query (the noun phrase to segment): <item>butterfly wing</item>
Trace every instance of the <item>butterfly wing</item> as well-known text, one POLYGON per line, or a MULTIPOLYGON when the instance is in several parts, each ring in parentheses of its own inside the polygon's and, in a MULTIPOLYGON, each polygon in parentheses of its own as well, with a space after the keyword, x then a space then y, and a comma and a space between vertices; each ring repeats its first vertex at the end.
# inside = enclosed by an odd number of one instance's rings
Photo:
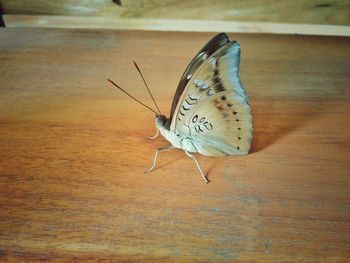
POLYGON ((179 99, 171 121, 170 129, 183 136, 190 137, 196 145, 199 153, 206 155, 236 155, 245 154, 249 152, 252 136, 252 119, 247 96, 239 77, 240 45, 235 41, 231 41, 221 46, 204 61, 190 77, 179 99))
POLYGON ((180 97, 187 85, 193 75, 209 57, 221 47, 229 42, 228 36, 224 33, 220 33, 211 39, 195 56, 187 67, 181 78, 176 91, 172 104, 170 115, 170 120, 173 116, 179 101, 180 97))
POLYGON ((183 125, 178 127, 178 132, 182 135, 191 138, 193 143, 201 154, 206 155, 243 155, 248 153, 250 148, 252 137, 252 118, 249 105, 244 97, 238 96, 233 90, 218 92, 218 93, 203 100, 190 110, 183 120, 183 125))

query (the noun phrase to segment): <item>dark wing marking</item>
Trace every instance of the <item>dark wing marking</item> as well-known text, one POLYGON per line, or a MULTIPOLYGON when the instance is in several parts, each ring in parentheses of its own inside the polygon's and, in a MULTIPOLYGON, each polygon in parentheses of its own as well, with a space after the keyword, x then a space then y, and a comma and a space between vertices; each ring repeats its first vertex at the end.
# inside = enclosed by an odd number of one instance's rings
POLYGON ((182 106, 182 110, 183 108, 186 112, 187 111, 191 108, 187 108, 184 106, 182 106))
POLYGON ((217 93, 221 91, 224 91, 225 90, 223 85, 221 81, 221 79, 219 73, 219 59, 217 59, 215 65, 216 63, 216 66, 214 72, 214 77, 213 79, 214 83, 213 87, 216 92, 217 93))
POLYGON ((181 78, 174 96, 169 117, 170 123, 182 93, 184 90, 191 77, 198 68, 214 53, 221 47, 229 42, 228 36, 224 33, 220 33, 211 39, 195 56, 187 67, 181 78))

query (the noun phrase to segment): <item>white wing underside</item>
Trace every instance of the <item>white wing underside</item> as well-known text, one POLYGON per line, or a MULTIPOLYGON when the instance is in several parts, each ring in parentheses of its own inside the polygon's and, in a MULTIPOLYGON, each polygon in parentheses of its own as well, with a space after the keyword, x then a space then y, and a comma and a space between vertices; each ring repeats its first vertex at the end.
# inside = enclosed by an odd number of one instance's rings
POLYGON ((247 96, 239 77, 240 46, 237 42, 231 41, 220 48, 213 54, 194 72, 188 75, 189 81, 182 94, 171 121, 170 130, 183 137, 191 138, 193 143, 199 152, 204 155, 238 155, 247 154, 250 148, 252 137, 252 118, 247 96))

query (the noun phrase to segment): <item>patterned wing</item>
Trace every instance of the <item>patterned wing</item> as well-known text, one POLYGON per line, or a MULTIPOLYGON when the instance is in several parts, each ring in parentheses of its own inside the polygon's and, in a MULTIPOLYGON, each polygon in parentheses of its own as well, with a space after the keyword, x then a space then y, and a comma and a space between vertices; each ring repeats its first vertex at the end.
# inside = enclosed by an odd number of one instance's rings
POLYGON ((252 137, 252 118, 249 104, 244 96, 239 96, 234 90, 228 90, 219 92, 202 100, 192 108, 189 111, 182 120, 181 124, 177 129, 178 133, 183 136, 191 138, 193 143, 201 154, 209 156, 216 155, 240 155, 247 154, 250 148, 252 137))
POLYGON ((228 36, 224 33, 220 33, 211 39, 196 55, 192 60, 186 69, 181 78, 176 91, 172 104, 170 115, 170 120, 172 118, 178 104, 180 98, 183 92, 194 73, 200 68, 207 59, 221 47, 229 42, 228 36))
POLYGON ((218 93, 225 91, 231 91, 236 96, 241 97, 248 105, 248 99, 244 88, 240 80, 239 75, 240 47, 239 43, 235 41, 231 41, 220 47, 203 62, 195 72, 190 77, 185 88, 180 97, 171 120, 170 129, 176 132, 185 124, 184 120, 191 110, 194 107, 202 101, 218 93))

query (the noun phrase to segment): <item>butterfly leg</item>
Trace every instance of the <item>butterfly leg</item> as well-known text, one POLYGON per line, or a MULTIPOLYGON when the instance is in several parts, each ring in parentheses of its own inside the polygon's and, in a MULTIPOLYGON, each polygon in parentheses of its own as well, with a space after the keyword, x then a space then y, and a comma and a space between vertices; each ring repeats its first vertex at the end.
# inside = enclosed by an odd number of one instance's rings
POLYGON ((172 149, 175 147, 171 145, 170 146, 161 148, 158 148, 155 154, 152 167, 148 170, 144 172, 146 174, 152 172, 156 166, 156 162, 158 157, 159 152, 172 149))
POLYGON ((207 184, 209 182, 202 170, 196 158, 194 158, 196 157, 192 155, 186 151, 185 150, 186 155, 192 158, 195 162, 199 170, 201 175, 207 184))
POLYGON ((150 136, 149 139, 153 139, 152 140, 157 138, 159 135, 159 131, 157 128, 156 133, 154 136, 150 136))

